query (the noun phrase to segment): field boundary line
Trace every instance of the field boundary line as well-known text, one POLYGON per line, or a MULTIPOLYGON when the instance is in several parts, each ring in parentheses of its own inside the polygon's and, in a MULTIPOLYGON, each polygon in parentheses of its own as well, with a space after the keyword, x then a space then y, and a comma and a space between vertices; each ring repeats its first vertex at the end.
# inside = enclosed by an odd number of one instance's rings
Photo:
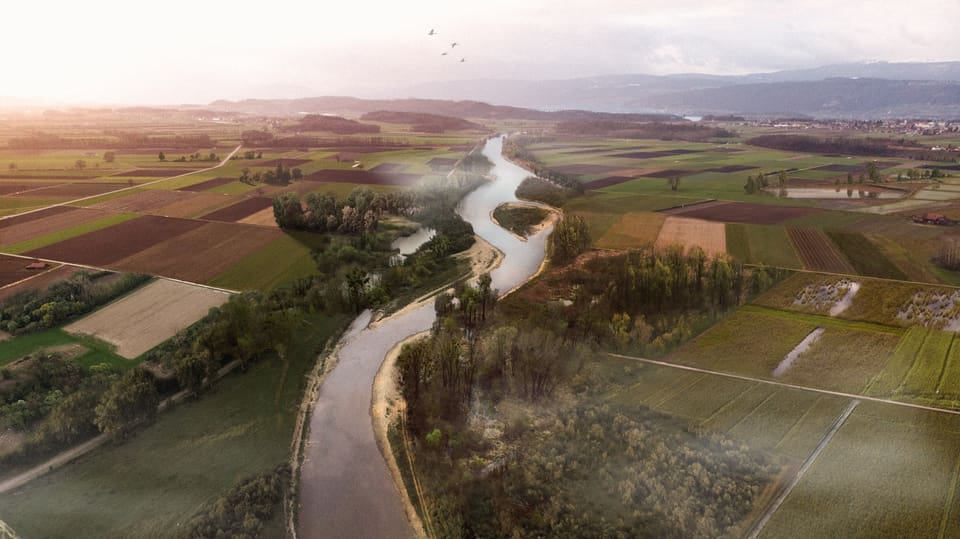
POLYGON ((15 531, 15 530, 2 520, 0 520, 0 539, 20 539, 20 537, 15 531))
POLYGON ((958 476, 960 476, 960 452, 958 452, 955 462, 952 476, 951 485, 942 513, 941 521, 938 534, 938 539, 944 539, 952 507, 956 494, 958 480, 958 476))
POLYGON ((0 290, 2 290, 18 285, 36 278, 46 274, 62 267, 67 264, 60 263, 60 265, 55 266, 48 269, 44 271, 30 276, 25 278, 2 286, 0 286, 0 290))
POLYGON ((939 394, 942 383, 946 373, 949 362, 950 364, 951 353, 956 345, 957 341, 956 335, 954 334, 951 339, 950 345, 948 346, 937 382, 934 388, 935 393, 939 394))
POLYGON ((795 272, 800 273, 807 273, 850 278, 869 279, 877 281, 906 284, 928 287, 933 287, 946 288, 956 290, 960 290, 960 285, 956 285, 952 284, 888 278, 865 275, 854 273, 849 274, 829 271, 820 271, 803 268, 786 267, 766 264, 750 263, 743 262, 744 267, 775 269, 795 272))
MULTIPOLYGON (((58 264, 62 266, 68 266, 95 271, 107 271, 117 273, 140 273, 138 272, 128 272, 121 270, 62 261, 18 254, 4 253, 0 251, 0 255, 8 256, 25 260, 37 260, 53 264, 58 264)), ((156 278, 198 287, 229 294, 238 294, 242 291, 233 290, 206 284, 193 282, 157 274, 141 273, 156 278)), ((25 279, 7 286, 23 282, 25 279)), ((31 277, 33 278, 43 274, 38 274, 31 277)))
POLYGON ((756 539, 769 521, 799 483, 805 474, 812 466, 818 457, 860 403, 858 399, 853 399, 835 421, 832 427, 823 437, 818 445, 805 460, 793 478, 769 507, 763 516, 755 525, 752 532, 748 535, 749 539, 756 539))
POLYGON ((669 401, 687 391, 706 377, 707 376, 700 374, 702 375, 697 376, 688 384, 686 384, 681 387, 668 388, 667 394, 655 404, 651 404, 651 407, 658 408, 662 407, 669 401), (668 390, 672 388, 672 391, 668 390))
POLYGON ((929 330, 925 334, 923 340, 913 357, 913 360, 896 387, 891 393, 902 393, 905 388, 907 380, 909 380, 913 371, 917 368, 920 361, 918 361, 928 341, 933 333, 933 331, 929 330))
POLYGON ((727 429, 726 428, 727 432, 730 432, 737 427, 751 416, 760 408, 770 400, 778 392, 774 389, 770 394, 759 402, 748 412, 727 429))
POLYGON ((960 416, 960 410, 956 410, 875 397, 838 391, 810 387, 735 374, 711 370, 687 365, 607 352, 607 355, 624 359, 629 359, 644 363, 665 367, 702 373, 781 387, 785 388, 811 392, 851 399, 874 402, 953 415, 960 416))
POLYGON ((704 425, 708 425, 711 422, 720 414, 740 399, 747 393, 757 386, 757 384, 751 384, 750 386, 729 400, 720 407, 712 414, 700 423, 704 425))
POLYGON ((66 206, 108 195, 124 192, 145 187, 167 181, 214 170, 223 166, 229 162, 236 153, 243 147, 239 145, 217 164, 213 166, 151 181, 145 183, 126 187, 100 194, 87 196, 72 200, 57 203, 2 217, 0 221, 6 219, 29 214, 55 207, 66 206))
POLYGON ((811 405, 807 409, 784 434, 774 447, 776 451, 790 435, 796 430, 818 404, 823 401, 824 397, 823 395, 819 395, 811 405))
POLYGON ((904 335, 909 328, 885 325, 872 322, 842 319, 819 314, 798 312, 752 304, 741 305, 739 310, 778 318, 804 322, 827 328, 900 335, 904 335))

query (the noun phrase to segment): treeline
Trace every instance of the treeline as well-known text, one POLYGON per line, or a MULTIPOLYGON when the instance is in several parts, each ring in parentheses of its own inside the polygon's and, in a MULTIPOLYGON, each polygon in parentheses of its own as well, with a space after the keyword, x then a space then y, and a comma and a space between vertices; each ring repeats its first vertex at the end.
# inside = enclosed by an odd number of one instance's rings
POLYGON ((366 124, 338 116, 320 115, 311 114, 302 117, 295 125, 285 126, 281 130, 288 131, 324 131, 342 135, 380 133, 380 126, 372 124, 366 124))
POLYGON ((12 334, 27 333, 56 326, 68 320, 91 311, 132 290, 149 280, 151 276, 135 274, 124 274, 115 278, 112 272, 91 273, 86 271, 78 271, 69 278, 54 283, 44 290, 30 290, 18 293, 4 301, 0 310, 0 329, 12 334))
POLYGON ((358 187, 353 190, 347 198, 338 200, 333 194, 320 195, 316 193, 308 193, 303 203, 296 192, 283 193, 274 198, 273 206, 276 223, 283 229, 305 230, 313 232, 336 232, 344 234, 358 234, 376 231, 381 214, 391 209, 399 216, 406 208, 401 205, 409 201, 404 197, 393 196, 376 193, 365 187, 358 187))
POLYGON ((785 135, 763 135, 746 140, 748 144, 761 147, 787 151, 828 154, 865 156, 892 157, 931 161, 955 161, 955 154, 945 150, 934 150, 921 146, 916 142, 903 139, 898 140, 879 138, 857 138, 841 137, 829 138, 804 135, 785 135))
POLYGON ((688 122, 637 122, 610 120, 592 120, 588 121, 570 121, 558 123, 555 127, 556 132, 563 135, 616 137, 614 138, 678 140, 701 142, 717 138, 726 138, 735 137, 736 133, 723 128, 688 122))
MULTIPOLYGON (((286 185, 293 181, 303 179, 302 169, 296 167, 292 168, 285 167, 279 162, 274 170, 256 171, 251 172, 250 168, 244 167, 238 179, 242 183, 253 185, 263 183, 271 185, 286 185)), ((247 152, 248 154, 254 152, 247 152)))
POLYGON ((582 193, 584 189, 575 175, 564 174, 547 168, 527 147, 528 145, 543 142, 541 138, 522 135, 506 138, 503 145, 503 153, 508 159, 518 162, 525 168, 529 170, 542 179, 546 179, 563 188, 570 189, 578 193, 582 193))
POLYGON ((362 148, 366 150, 378 149, 386 151, 393 149, 412 147, 410 143, 405 140, 392 139, 378 136, 364 137, 357 136, 353 137, 322 137, 302 135, 295 135, 283 137, 276 137, 267 131, 252 130, 243 132, 242 139, 246 147, 304 148, 316 147, 333 148, 362 148))
POLYGON ((541 202, 556 207, 561 207, 569 200, 581 194, 578 190, 562 187, 550 181, 534 176, 529 176, 523 180, 516 190, 517 197, 524 200, 529 200, 541 202))
POLYGON ((12 137, 7 140, 7 146, 12 149, 65 149, 88 148, 102 148, 106 147, 122 149, 156 148, 161 147, 166 148, 195 149, 199 147, 215 147, 215 143, 207 134, 166 136, 150 135, 120 131, 106 130, 103 137, 85 137, 67 138, 52 134, 40 132, 22 137, 12 137))
POLYGON ((430 133, 440 133, 453 130, 485 130, 484 126, 461 118, 436 114, 409 112, 387 111, 375 111, 361 115, 360 120, 400 124, 408 124, 412 126, 410 131, 430 133))
POLYGON ((244 479, 216 500, 207 504, 185 524, 185 530, 180 532, 179 536, 192 539, 247 538, 259 537, 265 522, 273 518, 277 508, 291 479, 290 465, 284 464, 277 467, 271 472, 244 479))

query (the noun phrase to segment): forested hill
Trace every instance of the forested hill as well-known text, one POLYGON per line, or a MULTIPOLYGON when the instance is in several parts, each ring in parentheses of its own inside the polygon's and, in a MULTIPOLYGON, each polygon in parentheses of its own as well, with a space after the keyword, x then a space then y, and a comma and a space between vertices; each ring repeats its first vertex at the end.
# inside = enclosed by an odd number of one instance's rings
POLYGON ((517 107, 493 105, 478 101, 457 101, 426 99, 375 100, 336 96, 326 96, 295 99, 249 99, 238 101, 218 100, 208 105, 211 109, 228 112, 236 112, 269 116, 292 116, 307 113, 333 113, 351 117, 384 110, 400 112, 425 113, 464 118, 487 119, 507 118, 512 119, 558 121, 599 120, 648 121, 659 121, 679 119, 675 116, 664 114, 625 114, 603 113, 580 110, 545 111, 517 107))

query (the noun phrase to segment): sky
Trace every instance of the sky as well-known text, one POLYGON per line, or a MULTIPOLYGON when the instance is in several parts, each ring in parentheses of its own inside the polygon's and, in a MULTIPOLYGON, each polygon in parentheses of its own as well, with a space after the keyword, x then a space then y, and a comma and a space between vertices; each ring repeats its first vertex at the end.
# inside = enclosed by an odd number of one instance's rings
POLYGON ((953 0, 870 1, 790 0, 691 1, 687 0, 548 0, 308 1, 302 0, 132 2, 128 0, 34 1, 5 4, 0 48, 5 54, 0 86, 1 96, 60 102, 151 104, 205 103, 218 99, 352 95, 375 97, 402 96, 404 88, 423 82, 476 79, 557 79, 621 73, 665 74, 689 72, 732 74, 800 68, 855 61, 955 61, 960 47, 960 2, 953 0))

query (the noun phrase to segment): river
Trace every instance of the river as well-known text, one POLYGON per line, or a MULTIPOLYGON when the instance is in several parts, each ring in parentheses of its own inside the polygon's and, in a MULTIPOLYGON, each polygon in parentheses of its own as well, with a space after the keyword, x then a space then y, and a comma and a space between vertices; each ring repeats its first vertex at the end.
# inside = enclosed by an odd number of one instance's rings
MULTIPOLYGON (((366 311, 356 319, 342 339, 337 365, 327 374, 312 413, 301 472, 299 530, 301 537, 407 538, 414 535, 397 490, 375 440, 370 411, 374 378, 387 352, 401 340, 430 328, 435 319, 432 302, 420 308, 388 319, 374 327, 368 327, 372 314, 366 311)), ((501 156, 503 137, 487 140, 482 152, 495 165, 491 171, 496 180, 483 185, 464 197, 456 211, 473 226, 475 233, 499 249, 504 255, 501 265, 491 273, 493 287, 504 293, 521 284, 536 272, 544 259, 546 239, 551 230, 549 226, 524 242, 494 223, 489 215, 499 204, 517 201, 515 189, 530 173, 501 156)))

